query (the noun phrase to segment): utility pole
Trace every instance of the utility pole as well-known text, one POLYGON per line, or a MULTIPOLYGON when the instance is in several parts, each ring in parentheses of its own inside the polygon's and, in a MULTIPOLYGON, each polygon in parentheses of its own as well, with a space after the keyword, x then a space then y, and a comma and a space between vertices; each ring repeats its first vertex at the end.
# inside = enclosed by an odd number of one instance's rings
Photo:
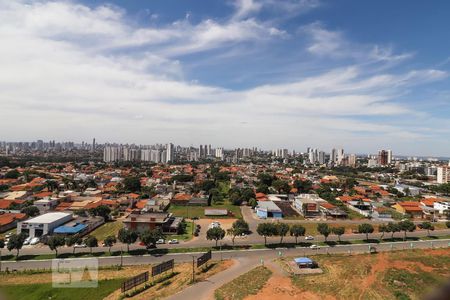
POLYGON ((195 280, 195 258, 196 257, 192 256, 192 281, 194 284, 195 280))

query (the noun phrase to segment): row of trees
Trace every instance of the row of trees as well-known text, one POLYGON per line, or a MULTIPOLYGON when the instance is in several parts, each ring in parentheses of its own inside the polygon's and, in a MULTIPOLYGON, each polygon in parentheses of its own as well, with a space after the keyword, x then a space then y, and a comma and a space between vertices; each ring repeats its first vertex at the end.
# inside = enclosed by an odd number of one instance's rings
MULTIPOLYGON (((111 255, 111 248, 119 241, 127 245, 127 252, 129 252, 129 246, 135 243, 138 239, 148 248, 156 245, 156 241, 163 238, 164 236, 160 228, 149 230, 139 233, 133 230, 129 230, 122 228, 118 233, 117 237, 114 235, 107 236, 103 242, 104 246, 109 247, 109 252, 111 255)), ((53 251, 55 251, 55 255, 58 256, 58 249, 64 246, 73 247, 73 254, 75 254, 75 249, 80 245, 85 245, 90 248, 91 254, 93 248, 98 247, 99 240, 94 236, 89 235, 83 238, 78 235, 64 237, 64 236, 55 235, 49 237, 46 242, 49 248, 53 251)), ((0 249, 6 246, 9 251, 16 250, 16 258, 18 257, 26 239, 27 235, 23 233, 18 234, 13 234, 6 245, 4 241, 0 239, 0 249)))
POLYGON ((249 227, 248 223, 241 219, 237 219, 232 225, 231 228, 227 229, 227 231, 219 227, 216 227, 208 229, 206 233, 206 236, 208 240, 214 240, 215 242, 216 247, 219 240, 221 240, 227 235, 231 237, 233 245, 234 246, 236 236, 242 236, 240 235, 247 234, 249 231, 249 227))

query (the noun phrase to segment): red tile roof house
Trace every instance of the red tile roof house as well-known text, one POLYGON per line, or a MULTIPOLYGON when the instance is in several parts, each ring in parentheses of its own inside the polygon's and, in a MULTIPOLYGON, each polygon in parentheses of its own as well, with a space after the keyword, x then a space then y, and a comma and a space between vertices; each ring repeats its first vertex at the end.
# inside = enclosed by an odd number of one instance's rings
POLYGON ((26 214, 20 213, 2 213, 4 214, 0 214, 0 233, 4 232, 16 227, 18 221, 22 221, 26 219, 28 219, 27 218, 26 214))

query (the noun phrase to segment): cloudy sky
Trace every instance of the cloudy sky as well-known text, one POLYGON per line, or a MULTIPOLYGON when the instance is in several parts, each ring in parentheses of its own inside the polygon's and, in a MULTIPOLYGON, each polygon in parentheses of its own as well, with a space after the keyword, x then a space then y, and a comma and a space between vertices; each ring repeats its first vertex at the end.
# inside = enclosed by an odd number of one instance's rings
POLYGON ((227 0, 39 1, 0 0, 0 140, 19 141, 42 139, 89 141, 95 136, 99 142, 114 142, 146 144, 172 142, 183 145, 211 144, 215 146, 234 147, 258 146, 267 149, 280 147, 304 151, 309 146, 329 151, 332 147, 344 147, 346 152, 373 153, 382 148, 392 149, 396 154, 450 156, 450 34, 449 1, 437 1, 427 6, 425 1, 227 0))

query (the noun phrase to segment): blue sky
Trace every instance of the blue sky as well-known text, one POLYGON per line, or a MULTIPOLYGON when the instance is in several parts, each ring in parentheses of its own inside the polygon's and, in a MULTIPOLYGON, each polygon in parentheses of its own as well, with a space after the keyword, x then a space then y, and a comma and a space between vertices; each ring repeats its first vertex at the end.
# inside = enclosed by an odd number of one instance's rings
POLYGON ((309 146, 329 151, 333 147, 344 147, 348 153, 374 153, 380 148, 391 149, 397 154, 441 156, 449 156, 450 71, 449 2, 435 0, 431 6, 422 1, 348 1, 298 0, 158 1, 14 1, 0 0, 0 82, 1 126, 8 129, 1 138, 14 141, 35 139, 88 140, 95 136, 99 142, 124 142, 145 144, 171 142, 185 145, 205 143, 227 147, 261 147, 267 149, 281 147, 303 151, 309 146))

